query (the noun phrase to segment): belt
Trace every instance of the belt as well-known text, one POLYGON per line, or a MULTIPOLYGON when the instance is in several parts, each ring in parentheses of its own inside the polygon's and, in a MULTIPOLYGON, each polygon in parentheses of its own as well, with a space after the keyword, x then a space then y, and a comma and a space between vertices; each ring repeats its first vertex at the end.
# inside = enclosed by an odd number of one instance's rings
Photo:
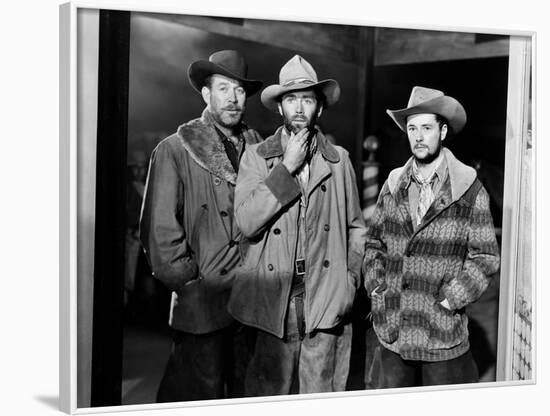
POLYGON ((305 275, 305 260, 302 258, 295 260, 295 273, 292 280, 291 298, 294 298, 295 304, 298 331, 300 340, 303 340, 305 336, 305 326, 304 305, 303 300, 305 289, 304 279, 305 275))

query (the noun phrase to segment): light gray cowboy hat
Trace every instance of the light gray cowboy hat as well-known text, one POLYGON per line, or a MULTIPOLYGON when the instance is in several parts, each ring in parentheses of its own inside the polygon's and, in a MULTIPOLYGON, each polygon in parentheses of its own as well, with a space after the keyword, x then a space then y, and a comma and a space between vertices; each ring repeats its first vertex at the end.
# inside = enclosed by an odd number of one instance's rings
POLYGON ((401 130, 406 132, 407 117, 415 114, 428 113, 437 114, 445 117, 454 133, 458 133, 463 128, 466 123, 467 118, 466 113, 462 105, 455 99, 449 96, 444 95, 443 91, 418 86, 414 86, 412 91, 406 108, 397 110, 386 110, 387 114, 394 120, 401 130))
POLYGON ((278 112, 278 104, 280 96, 290 91, 295 91, 307 89, 315 89, 323 93, 325 100, 325 105, 330 106, 337 102, 340 96, 340 87, 337 81, 330 79, 318 81, 317 74, 311 65, 303 58, 299 55, 296 55, 286 63, 281 69, 279 75, 279 84, 270 85, 263 90, 261 94, 261 100, 265 107, 275 112, 278 112))
POLYGON ((263 83, 261 81, 246 79, 248 67, 242 55, 238 52, 234 50, 223 50, 214 53, 209 57, 208 61, 204 60, 199 60, 191 64, 188 69, 188 75, 190 82, 194 89, 200 93, 207 77, 214 74, 219 74, 234 79, 239 80, 242 84, 248 96, 252 95, 260 89, 263 83))

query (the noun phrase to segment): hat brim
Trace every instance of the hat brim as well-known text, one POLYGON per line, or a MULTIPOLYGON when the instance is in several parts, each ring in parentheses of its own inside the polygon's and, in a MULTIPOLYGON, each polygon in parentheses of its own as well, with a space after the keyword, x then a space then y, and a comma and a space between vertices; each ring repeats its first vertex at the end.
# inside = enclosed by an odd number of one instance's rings
POLYGON ((336 103, 339 99, 341 90, 337 81, 330 79, 314 83, 298 83, 285 87, 278 84, 270 85, 263 90, 261 94, 261 101, 265 107, 274 112, 278 112, 278 104, 280 96, 291 91, 297 91, 311 89, 319 90, 324 95, 326 106, 330 106, 336 103))
POLYGON ((467 119, 466 113, 462 105, 454 98, 447 96, 442 96, 429 100, 415 106, 397 110, 386 110, 387 114, 392 118, 402 131, 406 132, 407 117, 416 114, 428 113, 437 114, 445 117, 454 133, 458 133, 465 126, 467 119))
POLYGON ((194 89, 200 93, 207 77, 211 75, 218 74, 240 81, 245 89, 247 96, 250 96, 259 91, 263 84, 261 81, 248 79, 242 77, 232 72, 221 66, 209 61, 200 60, 191 64, 188 69, 188 77, 190 82, 194 89))

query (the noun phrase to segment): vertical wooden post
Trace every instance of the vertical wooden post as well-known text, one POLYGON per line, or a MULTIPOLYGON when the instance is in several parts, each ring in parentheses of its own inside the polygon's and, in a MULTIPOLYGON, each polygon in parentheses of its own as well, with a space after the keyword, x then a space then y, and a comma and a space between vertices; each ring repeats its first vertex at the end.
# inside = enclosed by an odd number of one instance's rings
POLYGON ((522 201, 517 197, 521 183, 522 161, 527 136, 529 95, 531 64, 531 41, 529 37, 512 36, 510 40, 508 87, 504 190, 503 207, 503 231, 502 236, 498 339, 496 381, 507 381, 512 380, 512 370, 514 306, 518 268, 519 242, 522 237, 521 232, 520 215, 522 201))
POLYGON ((126 225, 126 163, 128 107, 128 76, 130 21, 130 12, 100 10, 99 30, 98 126, 97 131, 96 221, 94 277, 94 309, 92 363, 91 406, 119 405, 121 400, 123 314, 124 264, 124 248, 126 225))

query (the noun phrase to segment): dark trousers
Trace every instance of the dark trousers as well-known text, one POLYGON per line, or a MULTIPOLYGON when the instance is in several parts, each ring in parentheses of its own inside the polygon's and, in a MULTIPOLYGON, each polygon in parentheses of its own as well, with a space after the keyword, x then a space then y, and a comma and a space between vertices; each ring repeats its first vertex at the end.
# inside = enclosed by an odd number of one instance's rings
POLYGON ((292 298, 287 313, 285 338, 281 339, 263 331, 258 331, 253 356, 248 369, 246 379, 246 396, 263 396, 280 395, 294 393, 306 393, 344 391, 348 375, 350 358, 352 329, 350 324, 340 325, 329 330, 322 330, 301 336, 300 304, 296 302, 296 298, 292 298))
POLYGON ((471 383, 479 382, 478 369, 470 350, 458 357, 451 360, 432 362, 405 360, 399 355, 382 346, 378 341, 376 335, 371 328, 367 332, 367 356, 365 380, 365 388, 370 389, 440 385, 471 383))
POLYGON ((157 393, 157 402, 169 402, 244 397, 244 379, 254 341, 254 329, 235 324, 227 328, 207 334, 196 335, 179 331, 175 332, 170 356, 157 393))

